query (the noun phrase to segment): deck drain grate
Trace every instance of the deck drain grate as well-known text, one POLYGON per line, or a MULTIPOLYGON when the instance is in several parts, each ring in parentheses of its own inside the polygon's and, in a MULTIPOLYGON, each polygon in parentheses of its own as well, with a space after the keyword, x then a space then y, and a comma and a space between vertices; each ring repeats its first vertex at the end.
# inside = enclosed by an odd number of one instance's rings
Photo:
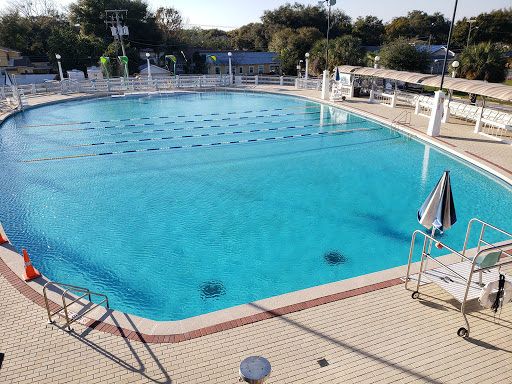
POLYGON ((347 262, 347 258, 337 250, 332 250, 325 253, 324 254, 324 259, 327 263, 328 264, 334 266, 346 263, 347 262))
POLYGON ((320 366, 321 367, 325 367, 329 365, 328 361, 324 358, 325 359, 321 359, 317 361, 320 366))

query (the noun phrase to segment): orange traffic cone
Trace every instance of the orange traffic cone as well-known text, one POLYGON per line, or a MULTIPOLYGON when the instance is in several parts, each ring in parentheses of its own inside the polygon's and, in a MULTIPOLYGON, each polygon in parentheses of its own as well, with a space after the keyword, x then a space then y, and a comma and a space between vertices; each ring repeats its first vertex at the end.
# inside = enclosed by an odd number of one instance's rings
POLYGON ((8 242, 7 238, 5 237, 0 233, 0 244, 2 244, 8 242))
POLYGON ((33 267, 31 262, 25 249, 23 249, 23 254, 25 265, 25 272, 22 277, 26 281, 27 281, 31 280, 40 276, 40 273, 33 267))

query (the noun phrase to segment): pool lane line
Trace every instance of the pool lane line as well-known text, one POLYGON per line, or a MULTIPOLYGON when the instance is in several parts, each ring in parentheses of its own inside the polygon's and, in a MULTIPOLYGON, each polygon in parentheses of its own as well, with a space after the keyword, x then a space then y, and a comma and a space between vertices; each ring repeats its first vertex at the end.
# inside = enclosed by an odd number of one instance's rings
POLYGON ((60 130, 48 131, 48 133, 67 132, 84 131, 102 129, 111 129, 127 127, 146 126, 152 126, 165 125, 187 123, 211 122, 218 121, 226 121, 241 120, 257 118, 276 117, 285 116, 304 115, 308 115, 319 114, 320 112, 316 111, 314 112, 299 112, 280 114, 272 114, 264 115, 248 116, 234 117, 214 119, 190 120, 173 121, 159 122, 150 123, 128 124, 121 125, 103 126, 92 127, 60 130))
MULTIPOLYGON (((231 127, 239 126, 258 125, 282 123, 304 121, 301 119, 289 119, 285 120, 277 120, 254 122, 249 122, 230 124, 224 124, 200 126, 184 127, 173 128, 157 129, 137 131, 127 131, 93 135, 84 137, 81 139, 88 139, 94 137, 115 136, 119 135, 164 132, 187 130, 212 128, 231 127)), ((48 148, 30 148, 32 149, 5 151, 0 151, 0 153, 11 153, 32 151, 50 149, 48 148)), ((28 141, 11 142, 8 144, 16 144, 39 143, 46 141, 47 140, 32 140, 28 141)), ((356 121, 340 122, 332 123, 334 124, 343 125, 367 122, 367 120, 362 119, 356 121)), ((55 148, 63 148, 67 146, 62 146, 60 147, 52 147, 55 148)), ((328 123, 329 125, 333 124, 328 123)))
POLYGON ((211 116, 225 115, 236 114, 241 114, 254 113, 274 111, 291 110, 298 109, 319 108, 321 106, 308 106, 306 107, 294 107, 286 108, 266 109, 249 111, 216 113, 206 114, 175 115, 166 116, 146 117, 123 119, 101 120, 97 121, 79 122, 64 123, 50 124, 32 125, 28 125, 17 127, 20 128, 44 127, 51 126, 55 126, 76 125, 85 124, 106 123, 111 122, 134 121, 155 119, 174 118, 192 117, 211 116))
MULTIPOLYGON (((229 124, 207 125, 174 128, 154 129, 135 131, 124 131, 120 132, 106 133, 81 137, 83 139, 87 139, 96 137, 113 136, 129 134, 135 134, 150 133, 196 129, 209 128, 231 127, 238 126, 258 125, 269 124, 286 123, 304 121, 304 119, 291 119, 275 120, 255 122, 248 122, 229 124)), ((38 143, 48 141, 40 139, 38 140, 31 140, 25 141, 9 142, 9 144, 17 144, 38 143)), ((0 153, 5 153, 18 152, 15 150, 13 151, 0 151, 0 153)), ((55 131, 45 132, 46 133, 54 132, 55 131)), ((358 122, 362 122, 365 120, 357 121, 358 122)), ((345 122, 340 124, 346 124, 345 122)))
MULTIPOLYGON (((326 124, 309 124, 303 125, 268 128, 263 128, 250 130, 223 132, 216 132, 203 134, 181 135, 177 136, 161 137, 139 139, 115 141, 94 143, 79 144, 45 148, 37 148, 21 151, 14 151, 17 152, 41 151, 48 150, 83 147, 116 144, 120 144, 152 141, 167 140, 187 138, 219 136, 224 135, 236 134, 251 133, 273 131, 302 128, 315 127, 322 127, 326 126, 339 125, 338 123, 328 123, 326 124)), ((347 130, 340 130, 338 131, 330 131, 333 133, 349 131, 347 130)), ((377 126, 375 128, 382 128, 377 126)))
POLYGON ((291 138, 306 137, 329 134, 343 133, 348 132, 378 129, 382 129, 382 127, 366 127, 364 128, 358 128, 346 130, 341 130, 309 133, 303 134, 282 136, 278 137, 271 137, 255 139, 249 139, 232 141, 200 144, 192 144, 180 146, 175 146, 155 148, 150 148, 133 150, 117 151, 100 153, 58 157, 23 160, 17 161, 21 163, 68 159, 90 157, 108 155, 133 153, 154 151, 176 149, 191 148, 212 146, 230 144, 257 142, 272 140, 288 139, 291 138))

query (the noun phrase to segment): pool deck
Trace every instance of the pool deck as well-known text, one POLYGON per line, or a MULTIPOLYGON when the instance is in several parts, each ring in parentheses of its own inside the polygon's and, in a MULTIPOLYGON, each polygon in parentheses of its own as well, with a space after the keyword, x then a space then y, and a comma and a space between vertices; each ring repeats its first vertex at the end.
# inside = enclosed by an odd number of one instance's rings
MULTIPOLYGON (((0 383, 35 382, 39 383, 86 382, 228 383, 238 381, 238 366, 245 357, 256 355, 267 357, 273 367, 269 383, 400 383, 419 382, 442 383, 512 383, 512 305, 506 307, 494 318, 493 313, 473 303, 470 310, 471 338, 464 339, 456 336, 455 331, 463 325, 458 303, 448 294, 432 283, 422 287, 422 299, 413 301, 398 278, 406 273, 403 267, 330 284, 269 299, 179 322, 151 322, 115 311, 95 310, 82 322, 91 327, 75 323, 73 333, 65 333, 62 318, 54 325, 48 325, 46 311, 42 306, 42 277, 26 284, 19 278, 23 267, 22 258, 10 244, 0 245, 0 322, 2 329, 0 340, 0 383)), ((414 115, 412 108, 393 108, 369 103, 364 99, 351 99, 344 102, 332 103, 389 124, 404 110, 412 111, 410 124, 399 124, 400 129, 478 164, 512 184, 512 146, 473 133, 473 125, 455 119, 449 124, 443 124, 439 139, 425 136, 429 119, 414 115)), ((301 96, 319 100, 320 92, 283 87, 261 85, 235 88, 301 96)), ((82 95, 49 95, 29 97, 30 105, 69 99, 82 95)), ((58 303, 58 295, 54 294, 50 299, 58 303)))

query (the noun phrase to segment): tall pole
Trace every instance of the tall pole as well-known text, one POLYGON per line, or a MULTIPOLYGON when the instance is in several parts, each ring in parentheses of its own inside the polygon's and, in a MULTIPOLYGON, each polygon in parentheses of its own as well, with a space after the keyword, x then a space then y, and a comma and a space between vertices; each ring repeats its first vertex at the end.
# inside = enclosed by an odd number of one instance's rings
POLYGON ((331 3, 331 1, 330 0, 326 0, 328 3, 328 17, 327 32, 326 51, 326 58, 325 69, 327 72, 328 64, 328 48, 329 40, 330 22, 331 3))
POLYGON ((231 59, 232 53, 230 52, 228 52, 229 69, 229 80, 230 86, 232 83, 232 66, 231 59))
MULTIPOLYGON (((125 48, 123 38, 123 34, 121 33, 119 33, 119 36, 121 44, 123 55, 124 56, 126 56, 125 48)), ((119 14, 120 13, 116 12, 116 16, 117 28, 119 32, 120 23, 119 18, 119 14)))
POLYGON ((148 81, 151 81, 152 80, 150 64, 150 53, 148 52, 146 52, 147 61, 148 75, 148 81))
POLYGON ((477 21, 478 20, 473 19, 469 19, 471 20, 468 20, 469 25, 469 29, 467 41, 467 48, 469 45, 470 37, 472 26, 473 23, 477 21))
POLYGON ((305 79, 308 80, 309 63, 309 53, 307 53, 305 54, 306 62, 305 60, 306 65, 305 70, 305 79))
POLYGON ((62 68, 60 58, 61 60, 61 55, 59 54, 57 54, 55 55, 57 60, 59 70, 60 78, 61 83, 64 80, 62 68))
POLYGON ((458 0, 455 0, 454 8, 453 13, 452 19, 450 27, 448 39, 445 56, 443 63, 442 73, 440 87, 439 89, 442 90, 443 85, 444 81, 445 72, 450 45, 450 42, 454 24, 458 0))

